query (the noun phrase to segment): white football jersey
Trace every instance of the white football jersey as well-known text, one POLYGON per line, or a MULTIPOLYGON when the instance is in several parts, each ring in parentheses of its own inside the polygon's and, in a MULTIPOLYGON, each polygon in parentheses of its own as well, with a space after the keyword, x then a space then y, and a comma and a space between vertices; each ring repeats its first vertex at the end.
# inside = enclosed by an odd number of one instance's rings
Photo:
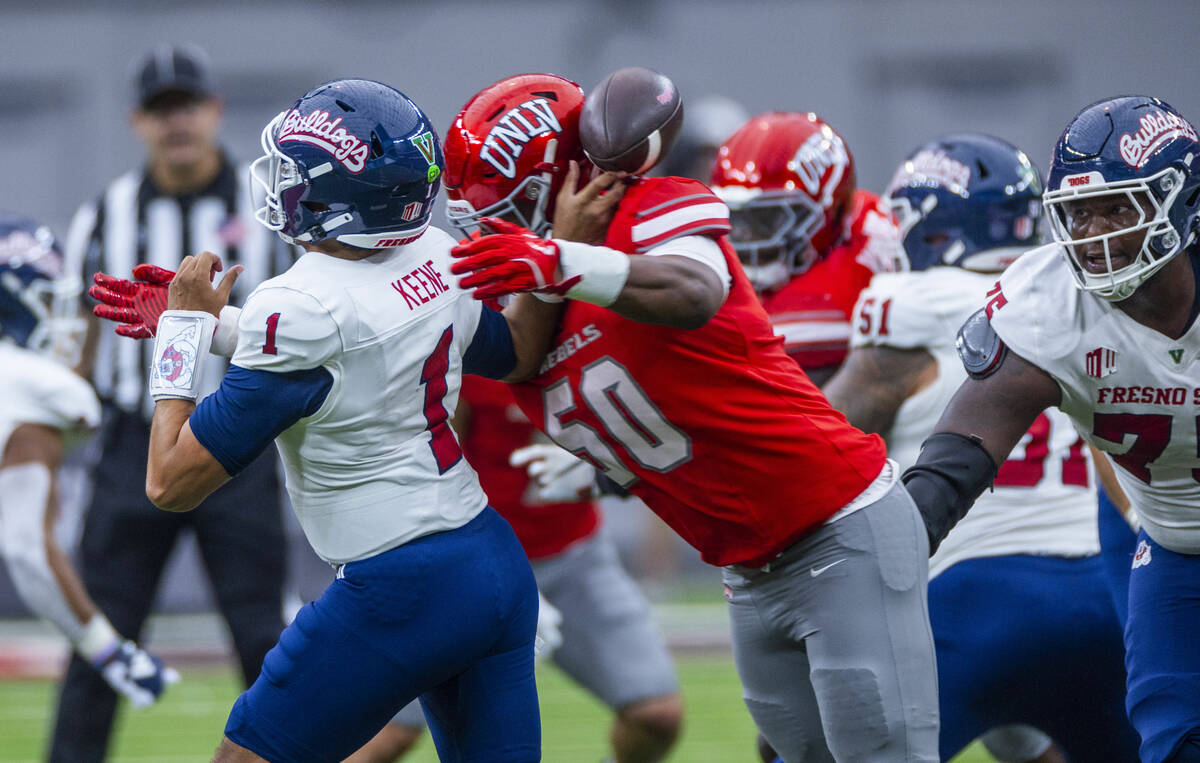
POLYGON ((84 379, 54 360, 6 341, 0 343, 0 454, 6 446, 9 438, 18 425, 29 423, 45 425, 59 430, 66 434, 85 433, 98 426, 101 414, 100 404, 92 388, 84 379))
POLYGON ((1200 321, 1175 341, 1133 320, 1111 303, 1077 289, 1062 248, 1051 244, 1021 257, 1000 279, 1002 291, 991 297, 991 324, 1010 349, 1053 376, 1062 390, 1061 408, 1090 443, 1113 457, 1117 478, 1141 518, 1143 528, 1156 542, 1178 553, 1200 555, 1200 388, 1195 365, 1200 352, 1200 321))
MULTIPOLYGON (((931 560, 931 578, 961 560, 1015 554, 1080 556, 1098 553, 1097 504, 1090 454, 1066 415, 1051 409, 1039 417, 998 471, 993 491, 983 493, 966 517, 951 531, 931 560)), ((922 442, 929 436, 947 404, 967 376, 954 346, 957 331, 968 317, 984 305, 987 292, 994 286, 997 276, 951 267, 935 267, 926 271, 877 274, 856 305, 852 348, 871 345, 926 349, 937 362, 937 380, 901 404, 890 432, 884 434, 890 456, 904 469, 916 462, 922 442)))
POLYGON ((421 536, 462 526, 481 511, 487 502, 476 475, 464 459, 448 420, 458 401, 463 354, 473 339, 483 309, 449 272, 453 238, 432 227, 415 242, 352 262, 318 253, 306 253, 286 273, 262 283, 248 298, 238 321, 238 346, 231 363, 246 368, 282 372, 323 367, 333 375, 333 385, 319 410, 283 432, 276 440, 285 467, 287 488, 299 521, 317 555, 334 564, 365 558, 421 536))

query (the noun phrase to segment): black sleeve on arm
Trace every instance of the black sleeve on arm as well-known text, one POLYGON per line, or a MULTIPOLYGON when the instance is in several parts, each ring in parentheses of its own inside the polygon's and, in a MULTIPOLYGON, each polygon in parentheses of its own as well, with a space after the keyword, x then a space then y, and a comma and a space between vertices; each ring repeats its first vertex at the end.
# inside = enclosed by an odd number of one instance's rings
POLYGON ((929 536, 931 556, 950 531, 965 515, 974 502, 991 484, 997 471, 997 466, 978 438, 949 432, 938 432, 925 439, 917 462, 903 473, 902 481, 920 511, 929 536))

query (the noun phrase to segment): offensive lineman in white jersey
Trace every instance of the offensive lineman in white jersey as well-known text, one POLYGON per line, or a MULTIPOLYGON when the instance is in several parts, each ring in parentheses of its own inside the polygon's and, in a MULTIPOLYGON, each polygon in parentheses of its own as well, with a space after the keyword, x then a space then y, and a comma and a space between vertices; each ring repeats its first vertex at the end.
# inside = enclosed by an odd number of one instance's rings
MULTIPOLYGON (((1013 723, 1031 724, 1050 733, 1072 761, 1133 760, 1138 742, 1125 717, 1122 637, 1098 553, 1097 498, 1089 452, 1064 413, 1050 409, 1038 417, 996 475, 995 490, 980 497, 970 515, 951 532, 931 559, 929 605, 937 652, 941 720, 940 759, 949 760, 987 729, 1013 723)), ((825 391, 830 400, 856 426, 885 435, 890 456, 905 468, 916 462, 920 444, 966 375, 953 347, 957 329, 976 310, 1002 270, 1039 240, 1041 179, 1023 151, 985 134, 958 134, 931 141, 910 154, 896 171, 887 198, 899 221, 909 271, 876 275, 856 306, 851 354, 825 391)), ((998 754, 1002 760, 1041 758, 1050 741, 1022 755, 998 754)))
POLYGON ((153 704, 178 675, 132 641, 122 638, 95 605, 63 549, 57 543, 54 531, 59 509, 56 474, 68 445, 86 435, 100 423, 100 405, 89 384, 66 367, 78 353, 83 324, 76 314, 80 285, 64 274, 62 257, 49 230, 27 219, 0 212, 0 496, 0 545, 12 582, 29 609, 53 623, 70 641, 74 649, 103 675, 107 682, 137 708, 153 704))
POLYGON ((1132 566, 1125 637, 1129 716, 1141 738, 1140 759, 1148 763, 1200 761, 1200 652, 1194 636, 1200 627, 1200 449, 1200 395, 1192 366, 1200 354, 1200 334, 1195 319, 1200 312, 1200 263, 1196 246, 1200 205, 1200 145, 1194 127, 1165 102, 1146 96, 1124 96, 1092 104, 1074 118, 1055 146, 1045 201, 1056 243, 1023 256, 1003 274, 981 309, 960 330, 961 355, 971 378, 959 388, 905 480, 925 519, 930 538, 939 542, 993 478, 996 468, 1044 409, 1055 405, 1068 415, 1089 443, 1113 456, 1119 482, 1136 509, 1143 527, 1132 566))
POLYGON ((259 679, 237 699, 216 760, 339 761, 359 747, 403 706, 419 695, 442 760, 534 761, 540 758, 540 731, 532 666, 537 593, 529 566, 510 527, 489 507, 448 423, 463 372, 514 380, 530 374, 544 353, 557 307, 524 296, 500 314, 482 306, 447 277, 453 239, 428 225, 444 162, 432 124, 412 101, 389 86, 363 80, 338 80, 310 91, 266 127, 255 176, 268 190, 260 221, 308 251, 288 272, 261 285, 248 297, 237 324, 233 362, 218 391, 195 406, 197 357, 207 352, 237 269, 214 290, 209 282, 221 263, 208 252, 185 260, 169 288, 169 308, 159 321, 150 386, 156 402, 148 464, 147 493, 158 507, 187 511, 275 440, 283 459, 291 501, 313 549, 337 569, 336 579, 317 600, 304 607, 268 655, 259 679))

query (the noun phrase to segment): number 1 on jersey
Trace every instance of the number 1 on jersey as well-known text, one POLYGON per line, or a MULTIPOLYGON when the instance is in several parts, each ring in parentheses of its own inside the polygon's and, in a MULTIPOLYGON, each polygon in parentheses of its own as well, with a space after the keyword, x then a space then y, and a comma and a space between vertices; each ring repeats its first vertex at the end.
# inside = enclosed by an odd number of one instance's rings
POLYGON ((276 345, 276 337, 277 327, 281 316, 281 312, 275 312, 268 316, 266 320, 266 340, 262 347, 262 352, 266 354, 275 355, 279 353, 276 345))
POLYGON ((425 391, 423 412, 427 422, 427 430, 431 432, 430 446, 440 473, 444 473, 462 458, 462 450, 448 423, 449 415, 444 403, 448 388, 446 378, 449 368, 449 351, 453 336, 453 326, 449 326, 442 334, 437 345, 422 367, 420 379, 425 391))

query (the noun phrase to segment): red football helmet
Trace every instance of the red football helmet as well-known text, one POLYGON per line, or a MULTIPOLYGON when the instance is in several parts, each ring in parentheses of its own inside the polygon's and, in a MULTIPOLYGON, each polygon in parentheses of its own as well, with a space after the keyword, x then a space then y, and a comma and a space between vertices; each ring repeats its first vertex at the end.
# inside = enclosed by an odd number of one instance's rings
POLYGON ((448 197, 447 216, 450 223, 465 235, 477 233, 479 218, 490 216, 501 217, 543 235, 551 228, 554 204, 571 159, 580 162, 586 176, 591 166, 580 147, 578 125, 585 94, 577 83, 551 74, 525 74, 508 77, 480 91, 466 104, 454 120, 444 143, 446 166, 443 181, 448 197))
POLYGON ((856 186, 853 158, 840 135, 813 113, 771 112, 754 117, 720 146, 710 186, 730 208, 732 230, 730 238, 756 290, 768 290, 799 274, 829 252, 843 235, 844 218, 856 186))

